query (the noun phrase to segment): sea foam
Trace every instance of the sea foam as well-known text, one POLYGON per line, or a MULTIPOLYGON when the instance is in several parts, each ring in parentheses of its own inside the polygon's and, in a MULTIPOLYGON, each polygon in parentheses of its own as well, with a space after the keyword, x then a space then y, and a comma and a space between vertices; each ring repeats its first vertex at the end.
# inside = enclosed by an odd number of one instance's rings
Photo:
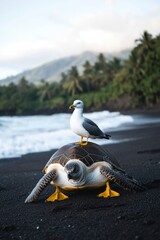
MULTIPOLYGON (((79 141, 79 137, 72 132, 70 128, 69 122, 71 114, 63 114, 56 114, 49 116, 41 116, 9 117, 0 117, 0 158, 6 158, 17 157, 27 153, 46 151, 53 149, 58 148, 70 142, 79 141)), ((118 112, 100 111, 102 112, 96 112, 84 114, 84 116, 93 120, 103 130, 115 128, 123 124, 133 122, 133 118, 130 116, 123 115, 118 112)), ((99 144, 104 144, 107 140, 90 140, 99 144)), ((113 143, 113 140, 110 140, 106 143, 113 143)))

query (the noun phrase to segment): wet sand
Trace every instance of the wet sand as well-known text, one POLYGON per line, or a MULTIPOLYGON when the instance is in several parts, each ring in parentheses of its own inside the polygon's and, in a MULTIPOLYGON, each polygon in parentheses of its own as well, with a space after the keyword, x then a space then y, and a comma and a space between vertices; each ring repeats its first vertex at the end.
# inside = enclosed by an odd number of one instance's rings
POLYGON ((104 199, 96 196, 104 189, 81 191, 67 192, 69 199, 60 202, 48 203, 44 203, 45 199, 55 191, 52 186, 47 187, 36 202, 31 204, 23 204, 26 198, 38 181, 43 175, 41 171, 48 160, 55 150, 47 152, 37 153, 24 155, 20 158, 0 160, 0 239, 31 239, 44 240, 55 239, 59 240, 68 239, 105 239, 109 240, 128 239, 160 239, 160 142, 160 124, 152 124, 150 125, 141 125, 135 129, 112 132, 112 138, 118 138, 126 141, 116 144, 106 144, 103 147, 111 152, 116 158, 121 166, 127 173, 135 178, 147 187, 146 191, 134 193, 121 189, 118 185, 112 184, 112 188, 120 193, 120 197, 104 199))

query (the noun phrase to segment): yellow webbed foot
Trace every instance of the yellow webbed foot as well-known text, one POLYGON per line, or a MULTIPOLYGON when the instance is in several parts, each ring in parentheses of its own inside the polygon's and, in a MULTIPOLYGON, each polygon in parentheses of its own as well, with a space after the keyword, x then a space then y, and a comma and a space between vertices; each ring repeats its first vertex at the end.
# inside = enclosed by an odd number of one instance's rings
POLYGON ((81 146, 85 146, 88 145, 88 141, 84 142, 83 143, 82 141, 81 146))
POLYGON ((54 193, 48 198, 47 198, 45 202, 53 202, 57 200, 58 201, 64 200, 68 198, 69 197, 61 192, 60 191, 60 190, 57 186, 56 189, 55 193, 54 193))
POLYGON ((85 146, 89 143, 87 142, 76 142, 76 144, 78 144, 82 146, 85 146))
POLYGON ((98 195, 98 197, 102 197, 106 198, 111 197, 117 197, 121 195, 117 192, 113 190, 111 190, 111 189, 108 182, 107 182, 106 186, 106 190, 98 195))
POLYGON ((78 144, 82 146, 86 146, 88 143, 88 137, 86 141, 86 142, 81 141, 83 140, 83 137, 81 137, 80 142, 76 142, 76 144, 78 144))

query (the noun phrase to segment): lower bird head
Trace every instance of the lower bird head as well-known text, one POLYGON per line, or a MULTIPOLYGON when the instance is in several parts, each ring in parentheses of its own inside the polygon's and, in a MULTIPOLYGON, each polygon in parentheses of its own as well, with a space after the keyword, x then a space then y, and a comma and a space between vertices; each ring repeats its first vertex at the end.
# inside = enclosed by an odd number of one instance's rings
POLYGON ((82 163, 78 160, 70 160, 65 166, 65 171, 67 174, 68 180, 73 182, 76 183, 76 182, 79 183, 84 181, 84 175, 85 171, 82 163))

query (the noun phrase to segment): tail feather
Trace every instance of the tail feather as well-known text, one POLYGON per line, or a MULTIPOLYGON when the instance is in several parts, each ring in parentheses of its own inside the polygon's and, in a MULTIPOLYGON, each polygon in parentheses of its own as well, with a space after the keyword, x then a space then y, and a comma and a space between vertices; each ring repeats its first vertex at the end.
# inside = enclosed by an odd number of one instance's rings
POLYGON ((111 135, 105 134, 104 133, 103 138, 108 139, 112 138, 111 137, 111 135))

